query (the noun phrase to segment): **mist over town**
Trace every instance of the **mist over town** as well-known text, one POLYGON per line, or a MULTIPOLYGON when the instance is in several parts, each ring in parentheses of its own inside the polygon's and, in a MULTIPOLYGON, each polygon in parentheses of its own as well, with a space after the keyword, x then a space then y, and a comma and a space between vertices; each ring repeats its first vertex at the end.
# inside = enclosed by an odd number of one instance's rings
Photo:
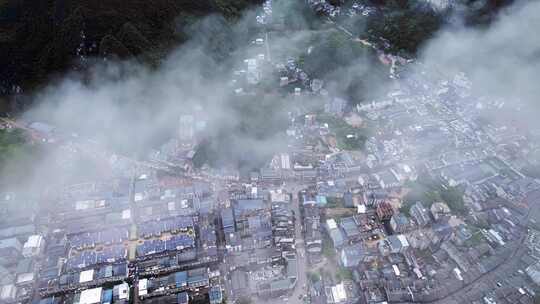
POLYGON ((201 303, 381 304, 386 303, 540 303, 540 105, 540 36, 533 31, 540 28, 540 1, 479 0, 207 0, 106 1, 66 0, 44 1, 0 0, 0 83, 0 303, 64 304, 201 303))

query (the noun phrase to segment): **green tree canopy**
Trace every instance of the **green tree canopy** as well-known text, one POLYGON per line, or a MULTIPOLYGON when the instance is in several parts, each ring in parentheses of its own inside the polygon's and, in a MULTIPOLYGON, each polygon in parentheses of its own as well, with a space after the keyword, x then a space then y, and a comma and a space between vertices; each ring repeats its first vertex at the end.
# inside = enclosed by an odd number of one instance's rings
POLYGON ((443 23, 443 16, 428 5, 410 1, 387 1, 382 7, 380 14, 374 14, 370 16, 367 21, 359 18, 357 27, 366 28, 366 34, 374 41, 378 41, 382 38, 389 42, 390 46, 389 50, 394 53, 400 53, 415 54, 421 46, 437 32, 441 27, 443 23))

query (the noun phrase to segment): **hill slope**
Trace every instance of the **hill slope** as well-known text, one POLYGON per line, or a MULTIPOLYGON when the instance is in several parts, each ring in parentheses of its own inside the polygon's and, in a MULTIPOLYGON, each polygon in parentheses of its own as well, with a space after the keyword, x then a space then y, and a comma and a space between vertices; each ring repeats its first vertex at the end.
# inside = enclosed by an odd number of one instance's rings
POLYGON ((122 58, 134 56, 139 60, 154 63, 172 46, 181 43, 185 40, 182 30, 193 18, 219 12, 229 18, 236 18, 242 10, 261 0, 134 0, 127 1, 119 0, 96 1, 89 0, 0 0, 0 66, 3 72, 0 76, 0 95, 8 93, 13 83, 28 88, 44 82, 56 73, 63 72, 81 54, 89 57, 100 56, 116 56, 122 58))

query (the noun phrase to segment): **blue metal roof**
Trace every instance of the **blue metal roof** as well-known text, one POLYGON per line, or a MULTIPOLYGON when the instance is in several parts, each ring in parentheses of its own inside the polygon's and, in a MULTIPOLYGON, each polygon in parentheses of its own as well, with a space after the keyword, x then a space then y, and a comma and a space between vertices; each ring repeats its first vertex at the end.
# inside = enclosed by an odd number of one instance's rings
POLYGON ((139 225, 139 234, 144 237, 158 236, 162 234, 161 233, 170 231, 183 230, 190 228, 194 226, 194 222, 192 216, 180 216, 176 217, 157 221, 150 221, 143 224, 139 225))
POLYGON ((183 304, 188 303, 189 300, 187 292, 182 292, 177 294, 177 300, 178 304, 183 304))
POLYGON ((259 199, 239 199, 241 200, 236 200, 234 203, 234 210, 236 214, 236 212, 253 211, 261 209, 264 209, 264 204, 263 200, 259 199))
POLYGON ((107 289, 102 291, 102 299, 101 303, 112 303, 113 295, 113 290, 111 289, 107 289))
POLYGON ((318 205, 325 205, 327 204, 327 200, 326 196, 321 195, 317 195, 316 197, 316 201, 318 205))
POLYGON ((165 241, 157 239, 158 240, 149 240, 138 246, 137 247, 137 255, 146 255, 168 251, 183 250, 183 249, 194 248, 195 244, 195 240, 191 235, 179 234, 181 235, 176 235, 165 241))
POLYGON ((233 212, 231 208, 221 209, 221 215, 223 226, 225 230, 230 230, 232 227, 234 230, 234 217, 233 212))
POLYGON ((222 292, 220 287, 218 286, 214 286, 210 289, 209 294, 210 303, 221 303, 222 301, 222 292))
POLYGON ((186 286, 187 284, 187 272, 181 271, 183 272, 179 272, 175 273, 175 278, 176 286, 177 288, 182 286, 186 286))

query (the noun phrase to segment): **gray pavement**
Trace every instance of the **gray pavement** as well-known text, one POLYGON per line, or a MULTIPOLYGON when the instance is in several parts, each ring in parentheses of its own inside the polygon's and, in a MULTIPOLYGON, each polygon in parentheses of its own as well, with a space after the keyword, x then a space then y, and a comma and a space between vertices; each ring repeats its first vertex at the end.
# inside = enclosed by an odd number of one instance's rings
POLYGON ((307 277, 306 273, 307 267, 307 263, 305 254, 305 250, 302 231, 302 221, 299 204, 300 204, 297 193, 305 187, 302 185, 300 185, 291 189, 293 191, 291 205, 292 210, 294 210, 296 219, 295 228, 296 249, 297 253, 297 264, 298 274, 296 287, 294 291, 289 300, 290 303, 297 304, 303 303, 304 302, 300 299, 307 294, 307 277))

